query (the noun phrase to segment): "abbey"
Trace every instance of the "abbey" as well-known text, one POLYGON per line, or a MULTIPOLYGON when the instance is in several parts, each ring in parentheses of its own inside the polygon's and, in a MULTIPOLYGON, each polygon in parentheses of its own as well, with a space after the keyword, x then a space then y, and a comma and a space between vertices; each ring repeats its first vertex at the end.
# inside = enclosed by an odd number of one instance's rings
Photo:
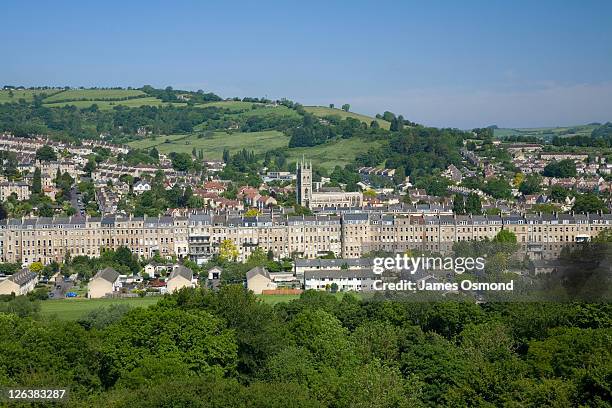
POLYGON ((296 193, 297 203, 302 206, 309 208, 342 207, 361 207, 363 203, 363 196, 361 192, 345 192, 338 188, 322 188, 317 191, 313 191, 312 168, 312 163, 303 161, 296 164, 297 180, 296 193))

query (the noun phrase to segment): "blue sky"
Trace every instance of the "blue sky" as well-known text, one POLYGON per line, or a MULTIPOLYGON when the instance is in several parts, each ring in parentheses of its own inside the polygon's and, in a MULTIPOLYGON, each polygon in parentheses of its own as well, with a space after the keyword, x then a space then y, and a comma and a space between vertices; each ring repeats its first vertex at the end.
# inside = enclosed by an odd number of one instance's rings
POLYGON ((448 1, 412 2, 407 1, 207 2, 105 1, 87 5, 82 2, 27 2, 3 1, 0 29, 0 84, 79 86, 153 86, 212 91, 222 96, 252 96, 285 97, 307 104, 349 103, 354 111, 371 114, 388 110, 403 114, 406 118, 429 125, 467 128, 493 124, 510 127, 554 126, 612 120, 612 1, 448 1))

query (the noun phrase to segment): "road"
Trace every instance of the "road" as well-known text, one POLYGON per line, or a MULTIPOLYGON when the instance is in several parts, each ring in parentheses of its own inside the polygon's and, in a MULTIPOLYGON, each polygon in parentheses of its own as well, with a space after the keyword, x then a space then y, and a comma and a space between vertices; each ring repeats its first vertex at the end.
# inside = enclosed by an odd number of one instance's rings
POLYGON ((76 210, 76 214, 79 215, 85 215, 85 207, 82 201, 82 199, 81 194, 77 191, 76 187, 72 187, 71 189, 70 196, 70 200, 71 204, 76 210))
POLYGON ((49 296, 50 298, 57 299, 61 299, 65 298, 65 294, 73 287, 73 283, 65 280, 61 275, 56 278, 54 284, 53 289, 49 296))

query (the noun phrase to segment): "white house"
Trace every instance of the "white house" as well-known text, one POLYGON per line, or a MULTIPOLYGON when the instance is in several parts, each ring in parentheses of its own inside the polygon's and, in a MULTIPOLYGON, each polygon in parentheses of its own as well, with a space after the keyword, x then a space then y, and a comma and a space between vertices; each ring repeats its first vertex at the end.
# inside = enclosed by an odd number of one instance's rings
POLYGON ((307 290, 311 289, 316 290, 330 290, 335 283, 338 291, 351 291, 358 292, 375 290, 374 285, 375 281, 380 280, 380 277, 373 273, 372 269, 337 269, 335 270, 310 270, 304 272, 304 289, 307 290))
POLYGON ((133 190, 135 194, 141 194, 147 191, 151 191, 151 184, 146 181, 141 180, 134 184, 133 190))
POLYGON ((220 267, 216 266, 215 266, 208 271, 208 280, 219 280, 221 276, 222 270, 220 267))

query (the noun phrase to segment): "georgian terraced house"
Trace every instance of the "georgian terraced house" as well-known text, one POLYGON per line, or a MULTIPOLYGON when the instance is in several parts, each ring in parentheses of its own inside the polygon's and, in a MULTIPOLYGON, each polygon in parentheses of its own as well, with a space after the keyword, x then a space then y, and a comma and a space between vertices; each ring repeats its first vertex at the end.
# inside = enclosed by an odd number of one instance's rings
POLYGON ((218 252, 222 241, 231 240, 239 250, 238 260, 245 260, 257 246, 279 257, 295 256, 310 259, 330 253, 343 258, 358 258, 374 250, 402 253, 408 250, 423 250, 448 254, 456 241, 491 239, 504 228, 516 234, 521 251, 533 259, 551 259, 557 257, 564 246, 588 240, 607 228, 612 228, 612 215, 591 214, 587 215, 560 214, 556 215, 464 216, 434 214, 339 211, 335 214, 307 216, 265 215, 254 217, 233 216, 226 214, 193 214, 183 217, 125 217, 109 216, 93 218, 87 217, 10 219, 0 221, 0 259, 5 262, 21 262, 24 266, 36 261, 45 263, 62 260, 67 254, 97 256, 105 249, 115 249, 124 245, 143 258, 147 258, 158 252, 163 256, 174 255, 202 263, 218 252))

